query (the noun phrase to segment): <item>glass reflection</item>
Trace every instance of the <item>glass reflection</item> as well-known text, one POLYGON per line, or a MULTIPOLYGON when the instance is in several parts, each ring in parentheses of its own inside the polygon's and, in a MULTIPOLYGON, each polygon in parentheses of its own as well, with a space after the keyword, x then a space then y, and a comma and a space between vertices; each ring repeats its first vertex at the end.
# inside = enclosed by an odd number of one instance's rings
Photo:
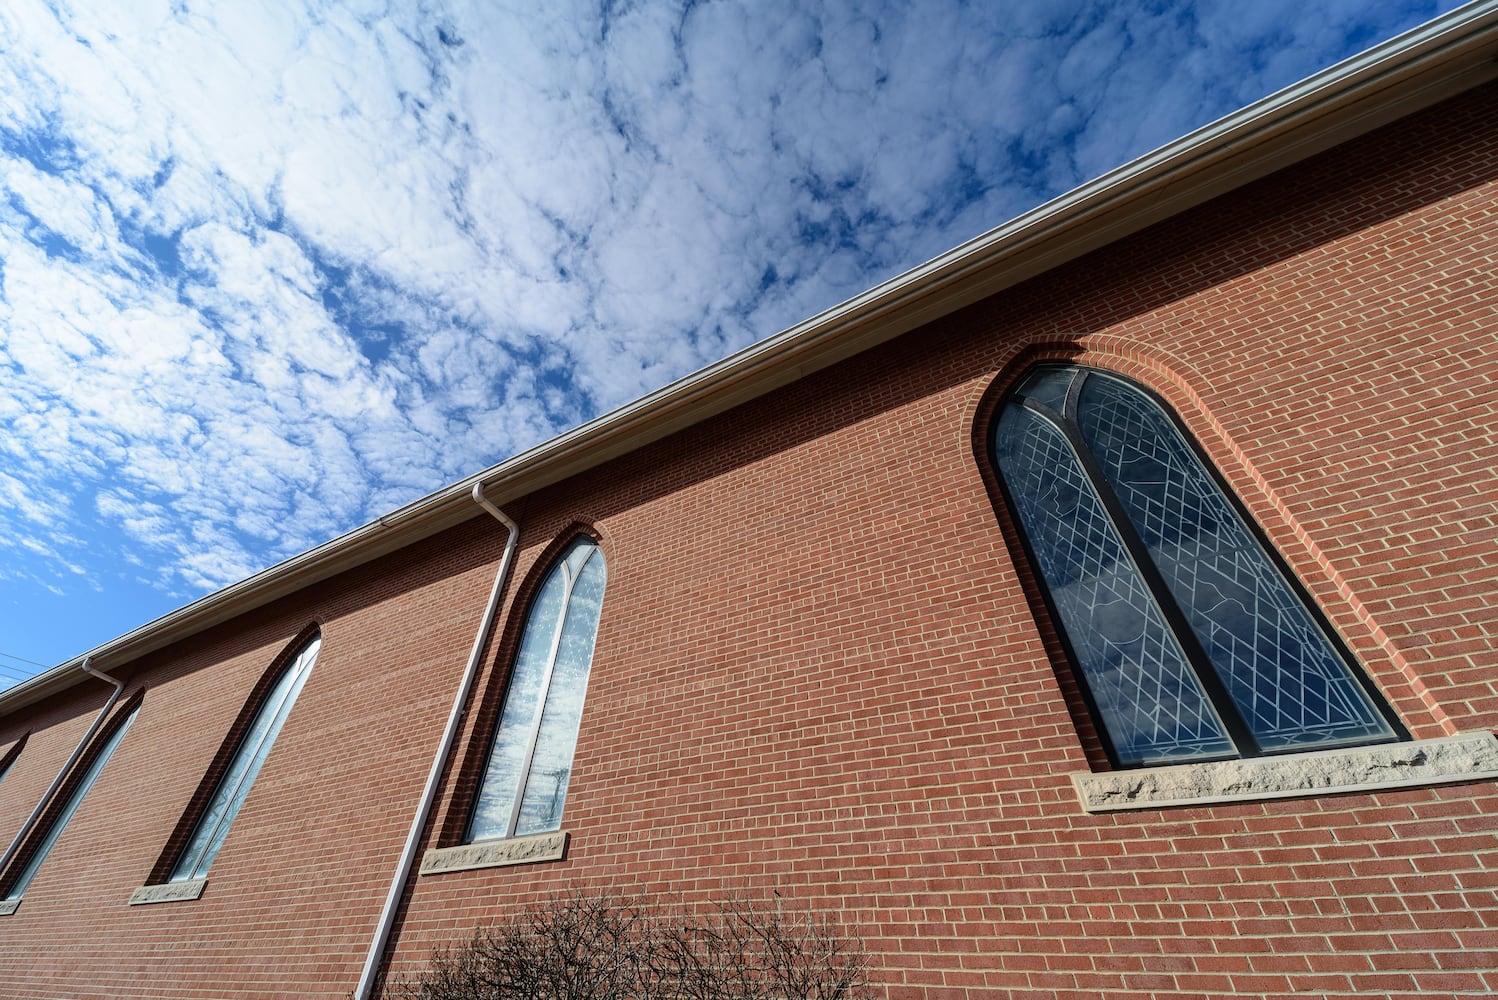
POLYGON ((559 830, 607 578, 603 556, 592 539, 578 538, 563 553, 543 583, 527 619, 500 722, 469 833, 470 841, 559 830))
POLYGON ((1083 435, 1173 595, 1262 749, 1271 750, 1392 737, 1393 733, 1357 680, 1165 413, 1154 402, 1128 386, 1106 376, 1092 375, 1083 386, 1078 411, 1083 435))
POLYGON ((1154 600, 1143 585, 1105 511, 1058 428, 1034 412, 1011 404, 1002 416, 997 439, 998 458, 1044 580, 1120 762, 1135 764, 1231 754, 1232 744, 1154 600))

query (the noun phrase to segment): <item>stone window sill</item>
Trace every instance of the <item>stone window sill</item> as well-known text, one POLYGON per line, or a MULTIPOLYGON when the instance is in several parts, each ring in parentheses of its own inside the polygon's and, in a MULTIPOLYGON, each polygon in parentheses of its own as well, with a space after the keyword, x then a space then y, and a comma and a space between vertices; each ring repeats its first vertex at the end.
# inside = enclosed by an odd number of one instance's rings
POLYGON ((22 901, 21 897, 11 899, 0 900, 0 916, 11 915, 16 911, 22 901))
POLYGON ((1485 732, 1432 739, 1257 758, 1157 767, 1104 773, 1074 773, 1071 777, 1084 809, 1092 813, 1383 790, 1498 778, 1498 736, 1485 732))
POLYGON ((200 878, 146 886, 136 889, 129 900, 131 906, 191 900, 195 900, 201 897, 207 882, 206 878, 200 878))
POLYGON ((513 838, 484 841, 452 847, 428 850, 421 863, 420 875, 561 860, 565 854, 569 838, 567 832, 555 832, 513 838))

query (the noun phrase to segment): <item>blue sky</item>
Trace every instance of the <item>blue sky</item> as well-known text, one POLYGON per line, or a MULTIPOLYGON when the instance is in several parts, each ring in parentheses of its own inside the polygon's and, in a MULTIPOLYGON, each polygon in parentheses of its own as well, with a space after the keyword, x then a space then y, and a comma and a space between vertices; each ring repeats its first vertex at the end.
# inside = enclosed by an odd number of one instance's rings
POLYGON ((55 664, 777 332, 1201 125, 1456 6, 1450 3, 1282 2, 779 3, 739 2, 545 4, 140 0, 63 5, 6 0, 0 25, 0 687, 55 664))

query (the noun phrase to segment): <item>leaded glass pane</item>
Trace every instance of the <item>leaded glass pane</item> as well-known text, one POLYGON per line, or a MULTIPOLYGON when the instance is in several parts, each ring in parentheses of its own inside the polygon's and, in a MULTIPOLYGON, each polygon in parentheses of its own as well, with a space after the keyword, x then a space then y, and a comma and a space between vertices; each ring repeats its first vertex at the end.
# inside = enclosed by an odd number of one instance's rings
POLYGON ((1393 737, 1393 731, 1340 656, 1166 414, 1144 394, 1113 378, 1091 373, 1081 391, 1078 419, 1083 436, 1243 717, 1264 751, 1364 742, 1393 737))
POLYGON ((603 556, 590 538, 575 540, 549 573, 536 598, 526 622, 496 736, 468 836, 472 841, 559 828, 606 578, 603 556))
POLYGON ((1072 383, 1080 374, 1076 369, 1048 366, 1042 366, 1033 370, 1023 381, 1016 391, 1016 395, 1020 395, 1033 402, 1043 403, 1058 414, 1063 413, 1065 400, 1072 383))
POLYGON ((996 435, 996 458, 1058 615, 1120 763, 1146 763, 1232 755, 1234 747, 1127 552, 1076 457, 1059 430, 1040 415, 1011 402, 1004 410, 996 435))
POLYGON ((180 881, 201 878, 207 874, 297 698, 316 660, 321 644, 320 636, 311 641, 281 675, 265 699, 250 726, 240 747, 220 781, 170 879, 180 881))
POLYGON ((58 814, 10 889, 6 899, 15 900, 21 897, 55 845, 61 834, 76 813, 82 802, 124 737, 133 721, 137 710, 132 708, 131 713, 114 731, 100 750, 58 814))

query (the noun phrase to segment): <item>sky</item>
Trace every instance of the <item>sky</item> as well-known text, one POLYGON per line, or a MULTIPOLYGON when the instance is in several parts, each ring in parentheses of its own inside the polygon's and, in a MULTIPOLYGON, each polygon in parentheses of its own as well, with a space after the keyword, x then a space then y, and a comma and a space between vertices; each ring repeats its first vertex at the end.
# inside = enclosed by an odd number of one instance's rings
POLYGON ((1202 125, 1450 9, 1455 3, 1348 0, 893 2, 472 2, 97 0, 75 4, 7 0, 0 8, 0 687, 27 677, 532 446, 826 309, 1202 125))

